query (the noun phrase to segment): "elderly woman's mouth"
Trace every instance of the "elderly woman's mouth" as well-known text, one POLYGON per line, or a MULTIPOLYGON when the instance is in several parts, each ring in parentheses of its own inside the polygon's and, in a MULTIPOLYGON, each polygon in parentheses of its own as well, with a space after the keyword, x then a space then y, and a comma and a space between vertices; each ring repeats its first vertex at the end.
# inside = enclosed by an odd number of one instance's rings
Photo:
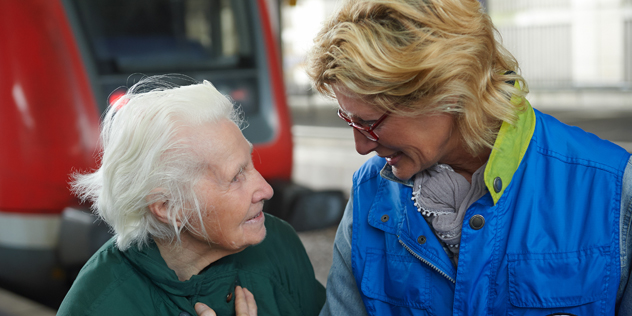
POLYGON ((263 220, 264 216, 263 211, 259 211, 256 215, 248 219, 245 223, 247 224, 251 224, 256 223, 263 220))

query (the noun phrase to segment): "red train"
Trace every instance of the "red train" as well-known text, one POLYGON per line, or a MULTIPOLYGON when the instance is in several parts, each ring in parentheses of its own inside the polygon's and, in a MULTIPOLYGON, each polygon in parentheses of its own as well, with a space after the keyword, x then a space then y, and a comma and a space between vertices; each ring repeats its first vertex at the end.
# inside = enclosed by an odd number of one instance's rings
POLYGON ((344 202, 342 192, 314 192, 291 183, 292 161, 291 123, 285 95, 276 35, 271 26, 267 2, 262 0, 7 0, 0 2, 0 176, 0 285, 53 306, 59 303, 74 275, 92 253, 110 236, 105 225, 98 222, 70 193, 68 184, 70 172, 95 168, 100 115, 108 105, 108 99, 145 75, 175 73, 184 74, 198 81, 208 80, 242 107, 249 125, 243 132, 253 144, 256 168, 275 186, 275 197, 265 210, 288 220, 298 229, 306 229, 333 224, 340 216, 344 202))

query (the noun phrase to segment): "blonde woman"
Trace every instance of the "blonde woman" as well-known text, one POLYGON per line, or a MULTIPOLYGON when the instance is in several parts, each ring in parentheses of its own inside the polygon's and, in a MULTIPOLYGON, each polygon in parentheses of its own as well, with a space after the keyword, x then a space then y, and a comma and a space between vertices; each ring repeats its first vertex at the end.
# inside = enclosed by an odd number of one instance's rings
POLYGON ((518 62, 494 38, 494 25, 475 0, 359 0, 347 2, 321 29, 309 58, 309 73, 317 90, 338 100, 338 115, 353 128, 356 152, 363 155, 376 152, 354 175, 352 195, 338 230, 334 247, 334 260, 327 283, 327 300, 321 315, 597 315, 629 314, 632 290, 625 291, 630 269, 632 194, 632 164, 629 153, 617 146, 576 128, 569 127, 531 107, 526 98, 529 88, 519 73, 518 62))

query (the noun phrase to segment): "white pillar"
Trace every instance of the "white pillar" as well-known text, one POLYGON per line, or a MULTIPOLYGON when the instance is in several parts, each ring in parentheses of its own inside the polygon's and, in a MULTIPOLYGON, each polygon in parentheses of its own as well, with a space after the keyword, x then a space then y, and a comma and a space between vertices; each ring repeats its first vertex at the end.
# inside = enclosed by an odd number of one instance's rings
POLYGON ((622 83, 624 79, 623 64, 623 20, 618 0, 572 0, 572 46, 573 80, 574 84, 581 87, 585 86, 606 85, 610 86, 622 83))

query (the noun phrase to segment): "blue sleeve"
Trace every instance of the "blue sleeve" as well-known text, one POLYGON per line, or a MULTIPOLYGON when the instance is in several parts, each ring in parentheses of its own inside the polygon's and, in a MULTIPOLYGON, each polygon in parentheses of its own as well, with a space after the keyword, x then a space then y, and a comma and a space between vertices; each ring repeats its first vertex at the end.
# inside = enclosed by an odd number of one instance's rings
POLYGON ((631 156, 624 173, 622 186, 621 205, 620 227, 621 241, 621 280, 617 297, 617 303, 620 303, 618 315, 621 316, 627 315, 632 316, 632 287, 629 282, 630 270, 630 263, 632 256, 630 256, 632 249, 632 161, 631 156))
POLYGON ((326 302, 319 316, 355 315, 362 316, 367 314, 352 271, 351 258, 352 225, 353 223, 353 203, 352 198, 350 198, 339 226, 335 237, 333 251, 333 262, 328 276, 326 288, 326 302))

